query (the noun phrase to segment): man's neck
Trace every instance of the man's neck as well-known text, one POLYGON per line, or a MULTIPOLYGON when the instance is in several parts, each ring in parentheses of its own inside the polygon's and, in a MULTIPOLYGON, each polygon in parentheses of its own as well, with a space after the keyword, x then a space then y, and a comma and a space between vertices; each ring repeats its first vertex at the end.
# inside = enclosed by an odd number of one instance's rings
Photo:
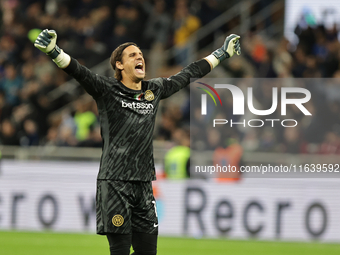
POLYGON ((128 79, 122 79, 121 81, 123 84, 124 85, 128 88, 134 90, 141 90, 142 81, 141 83, 141 81, 137 82, 133 82, 132 80, 128 79))

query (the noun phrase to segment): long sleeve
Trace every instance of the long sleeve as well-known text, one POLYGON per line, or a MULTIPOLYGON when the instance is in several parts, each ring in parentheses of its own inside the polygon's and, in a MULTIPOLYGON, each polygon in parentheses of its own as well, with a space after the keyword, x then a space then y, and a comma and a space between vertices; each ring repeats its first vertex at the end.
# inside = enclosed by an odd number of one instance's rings
POLYGON ((69 65, 64 69, 63 70, 71 76, 75 78, 80 84, 89 94, 95 98, 98 98, 105 94, 109 91, 111 82, 110 84, 109 79, 109 78, 94 73, 83 65, 79 64, 79 62, 73 58, 71 58, 71 61, 69 65))
POLYGON ((161 77, 162 81, 163 90, 161 99, 164 99, 170 96, 176 92, 190 84, 190 79, 195 78, 200 78, 204 76, 211 71, 211 68, 209 63, 205 59, 201 59, 201 60, 194 62, 190 64, 186 67, 184 68, 178 73, 168 78, 162 78, 161 77))

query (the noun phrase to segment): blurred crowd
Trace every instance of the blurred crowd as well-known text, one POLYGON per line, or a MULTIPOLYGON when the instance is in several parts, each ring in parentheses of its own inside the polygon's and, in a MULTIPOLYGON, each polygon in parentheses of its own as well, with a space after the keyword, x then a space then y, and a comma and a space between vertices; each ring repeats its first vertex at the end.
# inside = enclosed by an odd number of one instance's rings
MULTIPOLYGON (((58 44, 63 50, 83 64, 90 68, 108 58, 116 47, 122 43, 129 41, 135 41, 144 51, 156 47, 166 49, 175 45, 179 52, 189 36, 201 26, 208 22, 229 6, 221 1, 193 1, 179 0, 175 1, 163 0, 123 0, 119 1, 83 0, 70 1, 64 0, 1 0, 0 61, 0 144, 28 146, 45 144, 63 146, 101 146, 100 137, 100 131, 95 103, 82 100, 69 99, 68 95, 59 96, 55 100, 52 94, 56 89, 70 79, 62 70, 58 69, 52 61, 33 46, 33 42, 41 30, 45 28, 57 30, 58 44), (58 119, 50 118, 51 114, 63 107, 73 101, 72 109, 64 110, 58 119), (202 8, 208 11, 202 19, 202 8)), ((178 57, 176 61, 180 61, 184 58, 178 57)))
MULTIPOLYGON (((71 102, 67 94, 51 101, 51 93, 70 79, 63 71, 57 68, 53 62, 34 47, 32 41, 42 28, 56 29, 58 36, 58 45, 73 57, 90 68, 108 58, 113 50, 120 44, 127 41, 134 41, 146 52, 163 52, 170 48, 174 48, 174 57, 167 62, 164 69, 177 70, 187 64, 188 54, 187 41, 193 33, 235 4, 238 1, 206 0, 122 0, 118 1, 82 0, 73 1, 59 0, 1 0, 0 61, 0 144, 28 146, 36 145, 77 146, 101 147, 101 141, 98 115, 94 101, 72 100, 72 107, 61 111, 60 118, 51 120, 50 116, 71 102)), ((241 36, 242 56, 225 62, 217 68, 225 77, 248 78, 340 78, 340 48, 337 25, 328 29, 322 25, 304 26, 298 23, 295 32, 300 41, 295 46, 284 38, 277 40, 267 40, 266 34, 260 32, 271 22, 267 19, 263 23, 253 26, 241 36)), ((239 130, 230 135, 241 143, 246 150, 287 152, 294 153, 340 153, 340 103, 340 97, 336 85, 328 84, 322 89, 316 85, 311 89, 321 97, 312 99, 308 106, 313 112, 312 123, 305 123, 297 128, 274 131, 270 129, 264 129, 260 132, 239 130)), ((188 90, 184 90, 180 103, 163 102, 155 134, 155 140, 187 141, 190 112, 188 90)), ((271 102, 271 89, 260 88, 254 92, 258 102, 265 110, 271 102)), ((227 33, 238 21, 234 19, 221 28, 221 33, 227 33)), ((263 8, 274 1, 259 1, 257 9, 263 8)), ((291 117, 303 121, 297 112, 291 117)), ((218 73, 214 70, 210 77, 218 73)))

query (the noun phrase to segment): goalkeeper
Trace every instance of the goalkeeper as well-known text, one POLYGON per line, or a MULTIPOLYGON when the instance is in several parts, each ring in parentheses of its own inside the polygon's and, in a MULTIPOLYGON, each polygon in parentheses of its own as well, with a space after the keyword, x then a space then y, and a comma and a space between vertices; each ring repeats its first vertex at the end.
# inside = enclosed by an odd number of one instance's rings
POLYGON ((145 62, 142 52, 135 43, 125 43, 117 47, 113 52, 110 59, 110 63, 115 72, 115 77, 106 77, 95 74, 71 57, 56 45, 57 33, 53 30, 44 29, 39 35, 33 45, 48 55, 55 62, 57 66, 76 79, 80 84, 96 101, 99 113, 103 146, 99 172, 97 178, 96 204, 97 226, 97 234, 106 235, 110 246, 111 255, 128 255, 132 244, 135 254, 153 255, 157 253, 158 222, 155 199, 153 195, 152 181, 156 179, 152 141, 155 119, 160 100, 164 99, 190 84, 190 78, 200 78, 207 74, 223 60, 241 52, 239 40, 239 36, 232 34, 225 39, 223 46, 205 58, 190 64, 178 73, 168 78, 157 78, 145 81, 145 62))

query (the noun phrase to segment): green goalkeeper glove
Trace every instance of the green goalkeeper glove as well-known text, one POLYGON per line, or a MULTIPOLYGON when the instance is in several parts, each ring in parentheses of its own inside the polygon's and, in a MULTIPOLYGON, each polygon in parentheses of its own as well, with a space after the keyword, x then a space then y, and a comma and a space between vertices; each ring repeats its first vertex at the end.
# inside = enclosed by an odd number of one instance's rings
POLYGON ((232 34, 227 37, 226 38, 222 47, 216 50, 210 55, 205 58, 206 59, 211 63, 212 67, 212 68, 216 67, 219 63, 227 58, 228 58, 232 57, 236 52, 237 56, 241 54, 241 49, 239 40, 240 38, 241 37, 235 34, 232 34))
POLYGON ((222 47, 216 50, 212 53, 220 62, 224 60, 233 56, 235 52, 239 56, 241 53, 240 43, 239 40, 240 36, 233 34, 232 34, 227 37, 226 38, 222 47))
POLYGON ((57 35, 55 31, 54 30, 50 30, 46 29, 42 31, 37 38, 34 43, 34 46, 49 56, 53 59, 57 57, 60 53, 60 49, 56 44, 57 35))
POLYGON ((46 29, 41 32, 37 38, 34 43, 34 46, 47 55, 52 58, 52 59, 59 67, 63 68, 67 67, 71 60, 69 55, 63 52, 63 50, 59 48, 56 44, 57 35, 56 31, 46 29))

